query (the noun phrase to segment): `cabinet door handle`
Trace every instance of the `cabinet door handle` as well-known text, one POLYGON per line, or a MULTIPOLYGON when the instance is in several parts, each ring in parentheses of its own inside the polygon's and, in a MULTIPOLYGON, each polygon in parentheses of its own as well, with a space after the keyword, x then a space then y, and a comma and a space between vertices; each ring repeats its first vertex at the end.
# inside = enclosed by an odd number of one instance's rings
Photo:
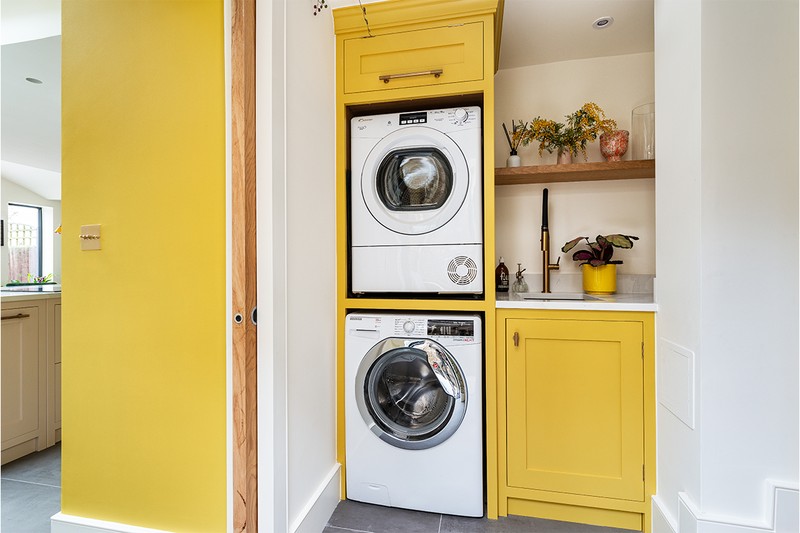
POLYGON ((514 332, 513 337, 514 346, 517 347, 519 346, 519 334, 518 332, 514 332))
POLYGON ((3 315, 2 320, 21 319, 25 318, 29 318, 30 316, 29 314, 25 314, 19 313, 20 314, 9 316, 4 316, 3 315))
POLYGON ((443 73, 443 69, 433 69, 431 70, 396 74, 380 75, 378 79, 388 84, 390 80, 395 79, 433 75, 435 78, 439 78, 443 73))

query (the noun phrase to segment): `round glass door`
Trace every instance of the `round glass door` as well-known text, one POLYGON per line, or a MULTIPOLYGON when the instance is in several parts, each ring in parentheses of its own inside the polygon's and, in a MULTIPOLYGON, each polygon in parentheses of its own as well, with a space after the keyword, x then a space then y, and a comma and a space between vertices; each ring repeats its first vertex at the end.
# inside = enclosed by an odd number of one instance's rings
POLYGON ((397 233, 408 235, 418 235, 432 232, 449 222, 463 205, 470 183, 466 159, 458 146, 448 135, 428 127, 414 126, 395 131, 380 140, 367 157, 361 173, 361 192, 366 206, 371 214, 381 225, 397 233))
POLYGON ((356 397, 360 412, 366 423, 377 436, 391 445, 406 449, 423 449, 435 446, 443 442, 455 432, 463 420, 466 408, 466 384, 463 373, 452 355, 440 345, 428 339, 387 339, 374 347, 361 362, 356 381, 356 397))

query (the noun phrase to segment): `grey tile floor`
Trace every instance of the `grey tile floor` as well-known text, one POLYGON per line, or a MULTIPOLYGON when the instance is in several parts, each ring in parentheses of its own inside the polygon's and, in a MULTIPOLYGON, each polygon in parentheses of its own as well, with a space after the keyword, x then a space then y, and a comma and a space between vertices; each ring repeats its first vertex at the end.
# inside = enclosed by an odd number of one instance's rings
POLYGON ((378 506, 347 500, 340 502, 322 533, 631 533, 630 530, 617 529, 526 517, 511 516, 494 520, 483 518, 466 518, 378 506))
POLYGON ((4 533, 50 533, 50 517, 60 511, 61 489, 61 448, 58 444, 45 450, 24 457, 0 467, 1 498, 0 503, 0 530, 4 533))

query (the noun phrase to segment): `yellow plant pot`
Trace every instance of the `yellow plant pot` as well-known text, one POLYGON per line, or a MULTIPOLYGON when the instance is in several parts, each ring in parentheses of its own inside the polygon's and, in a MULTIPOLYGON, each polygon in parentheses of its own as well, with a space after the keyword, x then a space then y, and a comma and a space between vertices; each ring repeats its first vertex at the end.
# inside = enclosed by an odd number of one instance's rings
POLYGON ((616 264, 610 264, 594 267, 588 264, 582 265, 583 277, 583 291, 590 294, 613 294, 616 290, 616 264))

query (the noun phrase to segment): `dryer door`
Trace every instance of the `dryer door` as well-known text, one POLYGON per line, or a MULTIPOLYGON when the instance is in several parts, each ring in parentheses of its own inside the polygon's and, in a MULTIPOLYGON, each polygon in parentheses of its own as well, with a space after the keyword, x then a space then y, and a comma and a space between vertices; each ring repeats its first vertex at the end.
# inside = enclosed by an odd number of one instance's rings
POLYGON ((394 131, 379 141, 366 158, 361 174, 361 193, 366 206, 375 220, 388 229, 400 234, 417 235, 429 233, 447 224, 458 212, 465 200, 470 183, 467 162, 459 146, 446 134, 428 127, 413 126, 394 131))
POLYGON ((370 430, 388 444, 405 449, 427 449, 442 443, 455 433, 463 420, 467 403, 466 381, 463 372, 455 359, 443 346, 429 339, 411 339, 389 338, 379 343, 368 352, 360 364, 356 378, 355 396, 360 413, 370 430))

